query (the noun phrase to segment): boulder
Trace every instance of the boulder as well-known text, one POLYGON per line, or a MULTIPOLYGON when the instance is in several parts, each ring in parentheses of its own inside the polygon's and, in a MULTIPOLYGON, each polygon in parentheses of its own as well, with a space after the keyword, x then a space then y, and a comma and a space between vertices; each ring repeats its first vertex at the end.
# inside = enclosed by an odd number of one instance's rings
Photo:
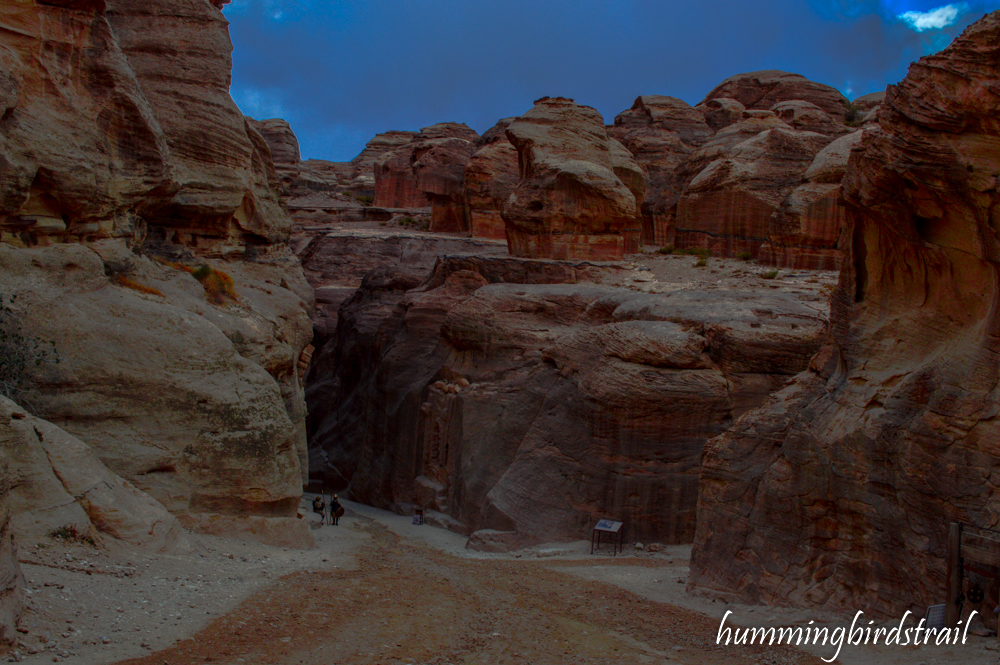
POLYGON ((710 91, 701 103, 720 98, 734 99, 742 104, 748 109, 771 109, 776 103, 794 100, 800 100, 814 104, 838 121, 842 121, 848 109, 848 100, 837 90, 830 86, 812 81, 800 75, 777 70, 764 70, 735 75, 726 79, 710 91))
POLYGON ((845 125, 842 118, 833 118, 825 111, 814 104, 801 100, 782 101, 774 105, 770 109, 787 124, 795 129, 823 134, 833 137, 837 137, 851 133, 853 129, 845 125))
POLYGON ((472 534, 468 547, 494 551, 544 542, 577 540, 587 537, 597 515, 616 515, 628 521, 631 537, 671 543, 687 542, 693 537, 698 470, 702 444, 804 367, 825 336, 825 316, 784 293, 682 291, 653 295, 593 283, 616 274, 616 265, 503 257, 443 257, 421 284, 414 275, 384 268, 369 274, 361 288, 341 307, 335 356, 328 367, 336 374, 327 414, 310 442, 329 483, 348 488, 353 499, 406 514, 413 506, 450 515, 472 534))
POLYGON ((710 139, 712 133, 701 112, 697 111, 681 100, 671 97, 650 95, 638 97, 630 110, 622 112, 616 117, 614 126, 608 128, 608 133, 628 150, 642 169, 647 179, 647 186, 642 200, 643 242, 647 244, 667 244, 673 242, 674 217, 682 183, 677 168, 695 148, 710 139))
POLYGON ((706 124, 714 131, 718 131, 742 119, 746 108, 742 103, 734 99, 726 98, 719 98, 715 99, 706 99, 694 108, 703 114, 706 124))
POLYGON ((90 446, 50 423, 33 416, 6 398, 0 397, 0 443, 5 460, 12 462, 8 481, 9 493, 6 504, 19 543, 31 543, 64 528, 84 537, 117 539, 129 545, 131 549, 153 553, 186 553, 192 551, 192 544, 180 523, 162 504, 107 469, 90 446))
MULTIPOLYGON (((771 218, 788 195, 801 183, 803 175, 818 152, 831 141, 828 136, 779 127, 760 132, 755 136, 730 148, 723 157, 713 161, 691 181, 678 203, 675 243, 680 247, 706 247, 719 255, 732 256, 746 251, 756 259, 762 243, 768 238, 771 218)), ((719 132, 733 135, 742 124, 773 122, 770 118, 750 118, 719 132)))
MULTIPOLYGON (((831 313, 832 340, 795 382, 706 446, 700 488, 699 517, 688 586, 694 591, 743 602, 818 607, 893 619, 945 600, 949 522, 964 522, 972 536, 998 527, 998 489, 991 479, 1000 462, 996 350, 1000 293, 1000 245, 993 227, 996 223, 1000 98, 988 92, 1000 79, 1000 12, 991 13, 970 26, 947 49, 913 63, 905 80, 889 88, 879 114, 879 131, 865 131, 849 162, 843 185, 848 208, 844 262, 831 313)), ((965 616, 974 608, 993 627, 996 586, 988 583, 982 606, 965 605, 965 616)))
POLYGON ((615 172, 615 161, 629 173, 636 175, 636 171, 623 165, 621 152, 614 158, 602 117, 597 111, 564 98, 541 98, 532 109, 509 125, 505 133, 519 154, 519 182, 503 208, 502 216, 506 225, 508 245, 512 255, 526 257, 609 260, 622 258, 625 248, 624 232, 628 229, 638 229, 641 202, 615 172))

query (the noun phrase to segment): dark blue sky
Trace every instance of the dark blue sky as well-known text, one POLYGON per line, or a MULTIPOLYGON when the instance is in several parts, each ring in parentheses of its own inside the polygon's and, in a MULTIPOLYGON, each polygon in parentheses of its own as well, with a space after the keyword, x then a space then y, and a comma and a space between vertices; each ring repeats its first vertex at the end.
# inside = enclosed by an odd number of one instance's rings
POLYGON ((282 117, 289 121, 301 144, 302 157, 344 161, 353 158, 374 134, 392 129, 416 129, 439 121, 463 121, 481 133, 501 118, 525 113, 537 97, 563 95, 599 109, 608 124, 640 94, 668 94, 695 104, 720 81, 739 72, 781 68, 836 87, 852 99, 903 79, 910 61, 945 47, 965 26, 1000 6, 1000 0, 955 2, 912 0, 603 0, 298 0, 237 0, 225 8, 235 49, 232 94, 244 113, 258 118, 282 117))

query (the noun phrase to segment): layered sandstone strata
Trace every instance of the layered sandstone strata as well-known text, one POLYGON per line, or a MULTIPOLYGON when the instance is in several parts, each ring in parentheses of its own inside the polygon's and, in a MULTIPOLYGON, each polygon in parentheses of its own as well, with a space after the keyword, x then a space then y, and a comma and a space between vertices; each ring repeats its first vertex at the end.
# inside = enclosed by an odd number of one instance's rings
MULTIPOLYGON (((757 259, 761 246, 769 236, 772 216, 778 211, 784 201, 799 184, 814 158, 831 140, 824 135, 775 126, 733 146, 722 157, 711 162, 689 184, 678 202, 676 242, 680 247, 706 247, 718 254, 731 257, 745 251, 757 259)), ((721 134, 733 135, 743 123, 737 123, 722 130, 721 134)), ((751 123, 767 121, 750 118, 746 122, 751 123)))
POLYGON ((480 146, 470 158, 465 168, 463 186, 471 236, 506 240, 506 229, 501 214, 502 207, 517 185, 519 178, 517 151, 506 137, 506 129, 515 118, 507 118, 500 121, 483 135, 479 142, 480 146))
POLYGON ((838 121, 842 121, 848 109, 849 102, 839 91, 830 86, 809 80, 803 76, 778 70, 763 70, 735 75, 726 79, 710 91, 701 103, 704 104, 714 99, 725 98, 736 100, 747 109, 768 110, 776 104, 793 100, 800 100, 814 105, 838 121))
POLYGON ((475 149, 479 135, 462 123, 440 123, 422 129, 413 140, 379 157, 374 166, 375 180, 375 206, 390 208, 432 208, 431 231, 468 231, 463 188, 465 166, 475 149))
POLYGON ((693 534, 698 468, 703 443, 805 366, 825 335, 825 316, 787 294, 774 291, 682 291, 655 295, 593 283, 621 269, 608 264, 467 256, 442 258, 429 276, 386 267, 369 273, 362 286, 340 309, 328 411, 312 440, 313 466, 359 501, 403 511, 416 506, 443 515, 438 522, 465 533, 486 529, 505 531, 504 547, 585 537, 597 516, 617 515, 629 522, 629 539, 689 542, 693 534))
MULTIPOLYGON (((865 132, 848 165, 843 194, 849 205, 844 265, 831 312, 833 340, 813 361, 811 370, 706 446, 690 584, 695 590, 750 602, 816 606, 898 617, 906 609, 920 611, 944 600, 948 522, 957 521, 984 528, 998 529, 998 492, 991 478, 1000 461, 996 349, 1000 249, 994 229, 1000 197, 997 187, 1000 99, 992 92, 1000 80, 1000 13, 994 12, 971 26, 949 48, 912 64, 905 80, 889 88, 879 111, 879 131, 865 132)), ((978 610, 991 620, 997 592, 992 587, 978 610)))
POLYGON ((638 231, 641 227, 640 210, 642 199, 636 197, 646 188, 641 169, 626 150, 613 149, 601 116, 597 111, 564 98, 542 98, 532 109, 509 125, 505 133, 519 155, 519 183, 502 210, 510 253, 515 256, 572 259, 620 259, 627 250, 638 250, 638 231))
POLYGON ((0 294, 18 296, 16 309, 27 335, 54 344, 59 361, 32 366, 26 377, 32 408, 41 417, 86 442, 110 471, 157 500, 192 526, 211 515, 295 518, 306 467, 304 404, 296 361, 311 335, 308 313, 313 297, 287 244, 290 222, 279 201, 279 182, 266 141, 246 120, 229 95, 232 48, 225 19, 217 6, 200 0, 157 0, 139 3, 109 2, 9 3, 0 8, 0 100, 0 160, 6 165, 0 184, 0 294))
POLYGON ((667 96, 647 95, 637 98, 631 109, 616 116, 614 126, 608 129, 609 135, 623 144, 642 168, 647 179, 647 188, 641 205, 644 243, 661 245, 673 242, 674 216, 684 182, 679 170, 681 163, 698 147, 710 139, 714 131, 706 124, 703 114, 681 100, 667 96))

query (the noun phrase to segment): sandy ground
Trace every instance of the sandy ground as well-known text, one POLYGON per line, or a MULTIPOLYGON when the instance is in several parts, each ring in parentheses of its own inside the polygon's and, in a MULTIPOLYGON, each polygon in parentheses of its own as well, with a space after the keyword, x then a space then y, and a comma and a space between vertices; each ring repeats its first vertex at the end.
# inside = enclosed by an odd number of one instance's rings
MULTIPOLYGON (((540 546, 504 555, 465 551, 465 538, 440 528, 413 525, 410 518, 347 502, 348 512, 339 525, 315 529, 319 547, 306 552, 201 536, 202 552, 184 556, 156 556, 109 552, 55 542, 20 552, 29 595, 19 643, 7 655, 16 662, 101 664, 292 663, 436 663, 731 663, 818 664, 834 655, 830 645, 808 649, 716 645, 719 621, 728 609, 733 625, 846 625, 850 619, 815 612, 729 605, 685 593, 689 547, 667 547, 654 554, 633 548, 614 557, 607 548, 591 556, 588 542, 540 546)), ((999 663, 995 638, 969 636, 966 644, 953 647, 844 647, 838 662, 863 665, 999 663)))

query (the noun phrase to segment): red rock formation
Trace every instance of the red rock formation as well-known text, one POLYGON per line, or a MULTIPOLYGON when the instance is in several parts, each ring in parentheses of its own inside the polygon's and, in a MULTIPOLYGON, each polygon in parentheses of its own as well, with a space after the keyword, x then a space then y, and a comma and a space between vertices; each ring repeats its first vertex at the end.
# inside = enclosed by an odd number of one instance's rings
POLYGON ((516 186, 519 179, 517 151, 505 136, 506 127, 515 119, 509 118, 502 120, 484 134, 479 142, 483 145, 471 157, 465 167, 463 187, 472 237, 506 239, 506 228, 500 213, 503 205, 516 186))
POLYGON ((825 335, 824 316, 779 292, 678 291, 668 295, 651 295, 591 283, 617 270, 588 263, 470 256, 443 258, 421 285, 413 274, 385 268, 372 272, 342 309, 336 351, 328 366, 337 374, 327 413, 312 439, 315 463, 360 501, 405 512, 413 506, 450 515, 452 527, 467 533, 486 528, 514 532, 509 538, 489 539, 496 547, 585 537, 597 516, 618 515, 629 522, 629 538, 677 543, 688 541, 693 534, 697 468, 704 439, 726 429, 735 417, 756 404, 806 363, 825 335))
POLYGON ((478 135, 464 124, 454 123, 440 123, 422 129, 419 135, 412 141, 379 157, 375 164, 375 206, 389 208, 416 208, 433 207, 431 231, 459 231, 468 230, 462 186, 465 165, 474 151, 478 135))
POLYGON ((626 246, 623 234, 626 229, 639 229, 639 207, 641 203, 616 174, 614 164, 634 175, 642 171, 625 164, 625 156, 619 151, 614 159, 601 115, 592 108, 578 105, 566 98, 543 98, 527 113, 511 123, 505 133, 519 154, 519 183, 503 208, 502 215, 506 225, 509 250, 513 256, 550 258, 611 260, 621 258, 626 246))
POLYGON ((643 241, 648 244, 667 244, 673 242, 674 215, 683 183, 677 169, 696 147, 706 142, 712 136, 712 131, 705 122, 703 115, 681 100, 663 96, 639 96, 632 108, 616 116, 614 126, 608 128, 609 135, 624 145, 644 171, 648 183, 642 203, 643 241))
MULTIPOLYGON (((912 65, 905 80, 889 88, 879 113, 879 131, 866 131, 849 164, 843 192, 849 206, 844 263, 831 314, 833 339, 794 383, 706 446, 690 586, 706 593, 753 602, 817 606, 899 618, 906 609, 919 611, 944 599, 949 521, 997 529, 999 493, 992 477, 1000 462, 1000 426, 994 416, 1000 404, 996 391, 1000 292, 1000 248, 995 229, 1000 197, 997 187, 1000 102, 1000 11, 971 25, 951 46, 912 65)), ((991 589, 980 611, 992 625, 997 592, 991 589)))
MULTIPOLYGON (((723 158, 713 161, 690 182, 678 204, 675 242, 680 247, 706 247, 718 254, 731 257, 741 252, 748 252, 756 259, 762 242, 768 237, 771 217, 785 199, 801 182, 803 175, 817 153, 831 140, 823 135, 777 127, 765 131, 732 147, 723 158)), ((741 123, 724 129, 720 134, 735 134, 741 123)), ((744 122, 769 122, 770 118, 759 119, 751 118, 744 122)), ((710 143, 706 150, 714 148, 710 143)))
POLYGON ((365 149, 350 162, 351 169, 352 189, 359 193, 374 196, 375 190, 375 163, 384 155, 411 142, 417 138, 418 133, 410 131, 390 131, 377 135, 367 143, 365 149))
POLYGON ((861 142, 862 132, 856 131, 831 143, 817 154, 804 176, 805 182, 793 191, 773 214, 770 221, 767 241, 762 245, 759 259, 763 263, 784 268, 834 270, 840 267, 841 252, 838 246, 846 220, 846 210, 840 200, 841 189, 840 184, 845 172, 851 150, 861 142))
POLYGON ((742 104, 748 109, 770 110, 776 103, 794 100, 800 100, 814 104, 837 120, 842 120, 848 109, 848 100, 838 91, 830 86, 814 82, 800 75, 777 70, 765 70, 735 75, 726 79, 707 94, 701 104, 720 98, 734 99, 742 104))
POLYGON ((718 99, 707 99, 694 108, 703 114, 705 121, 713 131, 718 131, 742 119, 747 108, 737 100, 725 98, 718 99))
POLYGON ((834 137, 838 137, 852 132, 852 128, 846 127, 841 118, 832 117, 822 109, 812 103, 800 100, 778 102, 770 109, 787 124, 795 129, 823 134, 834 137))

